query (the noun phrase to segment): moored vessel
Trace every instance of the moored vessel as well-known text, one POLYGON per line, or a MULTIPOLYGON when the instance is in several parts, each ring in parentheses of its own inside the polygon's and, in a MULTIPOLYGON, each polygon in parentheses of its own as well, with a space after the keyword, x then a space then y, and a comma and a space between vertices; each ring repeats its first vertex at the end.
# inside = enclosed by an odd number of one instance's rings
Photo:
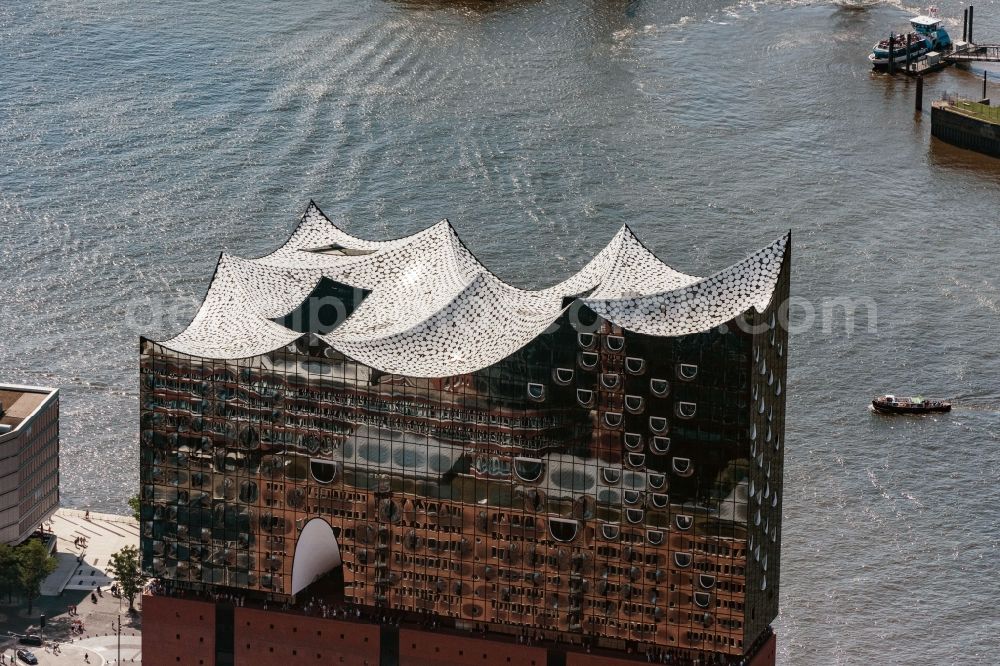
POLYGON ((913 30, 909 33, 891 36, 891 39, 882 40, 875 45, 868 57, 874 68, 883 69, 888 67, 890 59, 890 43, 891 47, 892 59, 895 64, 905 64, 908 58, 911 62, 931 52, 950 48, 952 44, 951 38, 942 24, 942 20, 936 16, 932 9, 932 15, 920 15, 909 20, 913 30), (909 45, 906 43, 909 35, 909 45))
POLYGON ((951 410, 951 403, 946 401, 926 399, 921 397, 899 397, 888 394, 872 399, 872 406, 877 412, 900 414, 919 414, 935 412, 947 412, 951 410))

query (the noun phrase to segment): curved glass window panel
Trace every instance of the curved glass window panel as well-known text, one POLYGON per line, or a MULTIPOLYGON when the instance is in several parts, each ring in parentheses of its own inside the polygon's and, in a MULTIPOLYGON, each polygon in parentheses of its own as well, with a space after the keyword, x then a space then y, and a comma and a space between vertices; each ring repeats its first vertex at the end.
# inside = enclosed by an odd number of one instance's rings
POLYGON ((646 486, 646 475, 640 472, 630 471, 625 471, 623 475, 622 487, 637 490, 643 490, 646 486))
POLYGON ((767 582, 766 575, 761 577, 760 590, 762 591, 766 590, 767 586, 767 582))
POLYGON ((759 374, 764 377, 767 373, 767 369, 766 358, 761 360, 759 370, 759 374))
POLYGON ((248 504, 252 504, 257 501, 257 498, 260 494, 256 484, 252 481, 243 481, 240 485, 240 501, 248 504))
POLYGON ((306 496, 305 491, 301 488, 290 488, 286 494, 286 501, 288 506, 294 508, 301 508, 305 503, 306 496))
POLYGON ((657 454, 665 454, 669 451, 671 439, 669 437, 653 436, 651 444, 651 451, 657 454))
POLYGON ((645 454, 630 452, 626 454, 626 461, 629 466, 635 468, 642 468, 645 464, 645 454))
POLYGON ((642 445, 642 436, 638 433, 624 433, 624 442, 626 447, 630 450, 639 450, 642 445))
POLYGON ((699 584, 702 588, 706 589, 710 589, 714 587, 716 581, 715 576, 707 574, 699 574, 699 584))
POLYGON ((672 468, 675 474, 686 477, 691 475, 693 472, 693 468, 691 464, 691 460, 689 458, 679 457, 674 457, 672 460, 672 468))
POLYGON ((696 403, 682 401, 677 403, 677 415, 683 418, 690 418, 694 417, 697 409, 696 403))
POLYGON ((596 340, 594 335, 589 333, 578 333, 578 343, 581 347, 585 349, 589 349, 593 348, 596 340))
POLYGON ((574 375, 574 370, 570 368, 555 368, 553 371, 553 380, 558 384, 563 385, 567 385, 572 382, 574 375))
POLYGON ((689 381, 694 379, 697 375, 698 371, 698 365, 680 363, 678 366, 678 377, 689 381))
POLYGON ((633 413, 641 413, 643 410, 643 397, 636 395, 626 395, 624 398, 624 404, 627 410, 633 413))
POLYGON ((702 608, 707 608, 711 601, 711 594, 707 592, 696 591, 693 595, 694 603, 702 608))
POLYGON ((620 529, 619 525, 603 524, 601 526, 601 534, 603 539, 610 541, 614 541, 618 540, 620 533, 620 529))
POLYGON ((652 473, 648 475, 648 483, 650 488, 656 490, 661 490, 666 488, 666 476, 663 474, 656 474, 652 473))
POLYGON ((657 546, 662 545, 664 538, 664 534, 662 531, 654 530, 648 530, 646 533, 647 541, 651 544, 657 546))
POLYGON ((616 352, 620 351, 624 348, 625 338, 617 335, 609 335, 605 337, 605 344, 608 350, 616 352))
POLYGON ((527 383, 527 394, 530 399, 540 401, 544 399, 545 395, 545 387, 543 384, 535 383, 527 383))
POLYGON ((692 562, 692 557, 691 553, 685 552, 674 552, 674 562, 677 567, 682 568, 686 568, 690 566, 692 562))
POLYGON ((780 396, 782 392, 782 385, 780 379, 778 379, 774 390, 775 396, 780 396))
POLYGON ((299 443, 300 447, 305 449, 309 454, 314 455, 318 454, 322 446, 322 438, 317 435, 308 434, 301 436, 299 443))
POLYGON ((772 370, 770 373, 769 371, 767 383, 769 386, 773 386, 773 385, 775 381, 775 376, 772 370))
POLYGON ((758 408, 757 410, 759 414, 763 414, 765 412, 766 408, 765 402, 764 401, 762 396, 759 401, 758 408))
POLYGON ((641 509, 636 509, 630 508, 625 510, 626 519, 633 524, 638 524, 642 522, 644 517, 644 511, 641 509))
POLYGON ((568 467, 551 470, 549 477, 552 483, 562 489, 571 491, 580 492, 590 490, 595 484, 595 479, 591 474, 582 469, 577 469, 569 465, 568 467))
POLYGON ((675 516, 675 523, 679 530, 688 530, 692 527, 693 523, 693 517, 689 515, 679 514, 675 516))
POLYGON ((638 357, 626 357, 624 364, 627 371, 631 374, 637 375, 643 373, 645 369, 645 360, 638 357))
POLYGON ((604 388, 611 389, 617 388, 620 382, 620 376, 616 373, 601 373, 601 383, 604 388))
POLYGON ((524 482, 531 483, 539 481, 544 473, 545 469, 545 465, 541 459, 522 457, 514 457, 513 470, 518 479, 524 482))
POLYGON ((313 479, 318 482, 324 484, 332 483, 338 476, 336 463, 322 460, 310 460, 310 472, 313 479))
POLYGON ((662 509, 667 507, 669 503, 669 496, 665 494, 659 493, 652 493, 650 496, 650 502, 653 507, 658 509, 662 509))
POLYGON ((549 518, 548 523, 550 536, 556 541, 564 543, 572 542, 576 538, 580 524, 576 520, 556 518, 549 518))
POLYGON ((642 495, 640 491, 629 490, 624 490, 623 497, 625 504, 634 505, 641 503, 642 495))
POLYGON ((656 433, 665 433, 668 428, 668 422, 666 418, 653 416, 649 418, 649 426, 652 431, 656 433))
POLYGON ((578 356, 578 363, 582 368, 590 370, 595 368, 597 366, 599 359, 599 354, 592 352, 581 352, 578 356))
POLYGON ((617 468, 602 468, 602 478, 604 482, 609 485, 615 485, 620 482, 622 474, 622 470, 617 468))
POLYGON ((664 379, 650 378, 650 390, 655 396, 662 397, 667 395, 669 391, 669 382, 664 379))
POLYGON ((594 402, 594 392, 587 389, 577 389, 576 392, 577 401, 581 406, 588 407, 593 406, 594 402))
POLYGON ((605 412, 604 417, 605 425, 611 428, 616 428, 620 426, 622 422, 623 418, 622 414, 618 412, 605 412))
POLYGON ((776 490, 773 494, 771 499, 771 503, 772 507, 776 507, 778 503, 778 494, 776 490))
POLYGON ((616 506, 620 505, 622 499, 621 494, 618 490, 606 488, 598 488, 596 495, 596 500, 598 504, 609 506, 616 506))
POLYGON ((386 463, 390 460, 392 449, 389 441, 376 441, 368 440, 358 446, 358 456, 368 463, 382 464, 386 463))
POLYGON ((756 512, 755 516, 754 521, 755 526, 759 526, 762 520, 760 511, 759 508, 756 512))

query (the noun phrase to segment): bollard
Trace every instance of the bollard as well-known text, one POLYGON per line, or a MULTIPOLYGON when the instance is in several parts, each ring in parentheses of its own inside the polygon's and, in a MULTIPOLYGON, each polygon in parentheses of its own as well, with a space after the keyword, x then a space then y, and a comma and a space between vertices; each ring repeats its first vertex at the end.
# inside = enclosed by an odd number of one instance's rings
POLYGON ((889 44, 888 51, 888 74, 894 74, 895 70, 894 63, 894 56, 895 58, 894 49, 894 33, 890 32, 889 44))
POLYGON ((915 110, 918 112, 922 111, 923 83, 922 75, 917 75, 916 88, 915 110))

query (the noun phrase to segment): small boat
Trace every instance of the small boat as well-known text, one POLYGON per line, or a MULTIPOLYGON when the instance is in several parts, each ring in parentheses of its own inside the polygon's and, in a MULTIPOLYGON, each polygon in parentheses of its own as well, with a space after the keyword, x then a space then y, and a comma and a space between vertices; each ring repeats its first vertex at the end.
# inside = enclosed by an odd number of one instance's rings
POLYGON ((921 414, 935 412, 947 412, 951 410, 951 403, 946 401, 925 399, 921 397, 897 397, 893 395, 884 395, 872 399, 872 406, 877 412, 899 414, 921 414))
MULTIPOLYGON (((913 29, 910 33, 909 57, 911 61, 915 61, 929 52, 947 49, 952 46, 952 40, 942 24, 942 20, 934 15, 920 15, 909 20, 913 29)), ((868 57, 874 68, 880 69, 888 68, 889 60, 890 39, 885 39, 875 45, 868 57)), ((907 33, 892 36, 892 51, 893 61, 898 65, 906 64, 907 58, 907 33)))

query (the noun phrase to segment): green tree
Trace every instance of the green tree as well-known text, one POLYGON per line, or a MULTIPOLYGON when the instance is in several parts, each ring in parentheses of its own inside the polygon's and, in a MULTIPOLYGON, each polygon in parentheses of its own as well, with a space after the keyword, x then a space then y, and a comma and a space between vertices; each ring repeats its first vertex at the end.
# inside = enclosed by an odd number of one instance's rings
POLYGON ((134 597, 141 592, 149 578, 142 570, 138 549, 134 546, 127 546, 111 556, 108 569, 116 578, 122 596, 128 599, 130 612, 134 610, 134 597))
POLYGON ((20 582, 18 562, 17 554, 14 548, 7 544, 0 544, 0 586, 6 593, 8 602, 10 602, 14 593, 19 589, 20 582))
POLYGON ((28 601, 28 614, 32 612, 33 602, 40 594, 40 585, 57 567, 57 560, 50 555, 48 550, 40 540, 31 539, 15 549, 20 586, 28 601))
POLYGON ((133 513, 133 517, 136 521, 140 521, 140 498, 137 493, 128 499, 128 505, 133 513))

